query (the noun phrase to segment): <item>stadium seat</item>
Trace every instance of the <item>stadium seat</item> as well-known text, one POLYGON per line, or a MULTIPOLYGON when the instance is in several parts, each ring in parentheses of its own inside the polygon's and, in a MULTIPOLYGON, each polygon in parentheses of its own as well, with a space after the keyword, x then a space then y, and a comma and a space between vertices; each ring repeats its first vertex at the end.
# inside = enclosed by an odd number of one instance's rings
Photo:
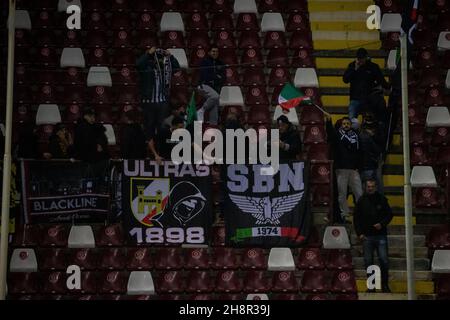
POLYGON ((427 140, 426 135, 425 127, 421 125, 414 125, 410 127, 410 143, 413 145, 424 145, 426 141, 427 140))
POLYGON ((58 248, 43 248, 38 250, 38 265, 40 271, 61 270, 65 270, 68 265, 68 258, 66 249, 58 248))
POLYGON ((445 250, 450 249, 450 228, 448 224, 444 224, 437 226, 433 226, 429 232, 426 239, 426 244, 429 249, 441 249, 445 250))
POLYGON ((289 70, 290 69, 278 67, 280 68, 273 68, 270 73, 269 78, 268 85, 273 87, 274 86, 282 86, 291 81, 290 72, 289 74, 289 70))
POLYGON ((208 31, 208 21, 205 14, 200 12, 194 12, 196 13, 189 14, 187 18, 186 29, 189 30, 195 30, 208 31))
POLYGON ((107 37, 105 33, 101 31, 92 31, 87 34, 85 42, 85 47, 90 48, 105 48, 109 47, 109 42, 107 37))
POLYGON ((284 12, 292 13, 293 12, 307 12, 308 10, 307 1, 305 0, 291 0, 293 1, 288 1, 286 5, 285 6, 284 12))
POLYGON ((106 248, 101 250, 99 254, 99 268, 104 269, 114 270, 118 270, 125 269, 126 263, 126 253, 124 248, 106 248))
POLYGON ((414 196, 414 207, 419 208, 439 208, 441 207, 441 203, 437 188, 431 188, 425 187, 427 188, 417 188, 417 189, 414 196))
POLYGON ((96 49, 92 49, 88 52, 86 60, 88 65, 93 66, 105 66, 109 65, 110 61, 107 50, 102 48, 94 48, 96 49))
POLYGON ((263 67, 264 63, 263 58, 259 50, 256 50, 252 48, 248 48, 242 53, 241 64, 242 65, 248 67, 263 67))
POLYGON ((139 14, 137 19, 138 21, 136 24, 136 30, 144 30, 154 32, 158 31, 157 30, 156 19, 154 15, 150 12, 143 12, 139 14))
POLYGON ((444 296, 442 295, 449 296, 450 294, 450 274, 442 274, 444 275, 440 275, 436 280, 436 291, 438 294, 439 295, 444 296))
POLYGON ((148 271, 132 271, 129 276, 127 286, 127 295, 151 295, 155 294, 155 289, 153 281, 152 274, 148 271))
POLYGON ((160 27, 160 32, 176 31, 185 33, 185 29, 181 14, 178 12, 164 12, 161 18, 160 27))
POLYGON ((286 42, 285 33, 283 32, 275 31, 271 31, 266 33, 264 43, 264 49, 282 48, 286 48, 286 42))
POLYGON ((226 13, 217 13, 212 16, 211 23, 211 30, 214 31, 226 30, 230 32, 234 31, 234 26, 232 17, 230 14, 226 13))
POLYGON ((258 13, 256 2, 255 0, 242 0, 238 1, 235 1, 234 4, 234 14, 247 13, 258 13))
POLYGON ((261 42, 260 37, 257 31, 241 31, 238 43, 238 47, 241 49, 249 49, 247 48, 259 49, 261 46, 261 42))
POLYGON ((106 247, 110 246, 119 247, 124 244, 124 237, 123 230, 121 224, 111 224, 113 225, 103 226, 99 229, 97 231, 95 235, 96 245, 98 247, 106 247))
POLYGON ((115 12, 118 11, 118 12, 122 12, 129 11, 130 9, 130 5, 132 2, 133 1, 119 0, 114 0, 114 1, 112 4, 111 10, 115 12))
POLYGON ((399 47, 400 45, 400 32, 388 32, 385 37, 382 43, 382 49, 386 50, 387 51, 393 50, 399 47))
POLYGON ((412 125, 423 125, 425 122, 425 117, 422 112, 422 109, 417 106, 413 105, 410 105, 408 109, 409 124, 412 125))
POLYGON ((141 0, 141 1, 134 2, 136 1, 132 1, 134 8, 133 6, 134 11, 141 13, 142 12, 155 12, 156 10, 156 5, 155 1, 151 0, 141 0))
POLYGON ((230 293, 234 293, 241 292, 243 286, 242 281, 239 277, 237 271, 229 270, 225 271, 221 271, 217 273, 216 278, 215 287, 214 291, 217 292, 230 293))
MULTIPOLYGON (((93 270, 97 269, 99 261, 98 260, 98 251, 94 249, 86 248, 81 248, 79 249, 70 250, 70 251, 67 255, 67 260, 69 264, 67 265, 75 265, 79 266, 81 270, 93 270)), ((58 253, 56 248, 53 254, 58 253)), ((58 259, 58 256, 55 256, 54 259, 58 259)), ((54 262, 59 263, 59 259, 54 262)))
POLYGON ((262 293, 259 293, 255 294, 247 294, 245 301, 246 300, 269 300, 269 298, 267 294, 262 293))
MULTIPOLYGON (((435 87, 427 89, 426 93, 425 102, 425 106, 444 106, 447 104, 445 90, 443 87, 435 87)), ((446 121, 447 120, 447 116, 445 116, 446 121)), ((446 111, 442 111, 440 112, 444 112, 446 111)))
POLYGON ((301 124, 304 125, 314 125, 323 124, 324 120, 323 118, 323 114, 317 107, 310 105, 306 105, 301 107, 301 124))
POLYGON ((55 124, 60 123, 61 121, 61 116, 58 105, 52 104, 42 104, 37 107, 39 108, 38 109, 36 115, 36 125, 55 124))
POLYGON ((246 105, 269 105, 269 100, 266 92, 266 88, 265 85, 263 86, 253 86, 249 87, 246 94, 245 93, 245 98, 244 100, 246 105))
POLYGON ((331 250, 328 252, 328 256, 326 262, 326 268, 329 270, 349 270, 353 269, 352 256, 351 252, 348 250, 341 250, 337 249, 339 250, 331 250))
POLYGON ((267 105, 252 105, 248 114, 248 118, 247 123, 251 125, 266 125, 270 126, 271 120, 269 106, 267 105))
POLYGON ((95 247, 95 243, 94 234, 92 228, 89 226, 72 226, 69 233, 68 242, 68 247, 71 248, 93 248, 95 247))
POLYGON ((450 115, 449 111, 447 107, 429 107, 426 122, 426 126, 429 127, 450 127, 450 115))
MULTIPOLYGON (((208 47, 209 49, 210 44, 210 40, 209 35, 207 31, 191 31, 187 39, 187 47, 191 49, 197 48, 201 48, 206 51, 208 47)), ((219 48, 221 47, 218 43, 219 48)))
POLYGON ((411 165, 415 166, 420 165, 426 165, 430 164, 431 160, 431 159, 427 151, 424 147, 420 146, 412 146, 411 149, 411 165))
POLYGON ((244 279, 243 291, 247 293, 252 293, 267 292, 271 290, 271 281, 266 275, 265 271, 250 271, 245 274, 244 279))
MULTIPOLYGON (((32 25, 30 15, 28 11, 26 10, 16 10, 15 13, 15 29, 19 29, 30 30, 32 29, 32 25)), ((10 25, 9 21, 7 24, 8 29, 10 25)))
POLYGON ((311 35, 309 32, 301 31, 297 31, 293 32, 289 41, 289 49, 293 50, 304 49, 308 49, 312 50, 312 40, 311 35))
POLYGON ((381 31, 382 33, 395 32, 400 32, 401 30, 402 18, 401 14, 395 13, 386 13, 382 15, 381 26, 381 31))
POLYGON ((290 248, 272 248, 270 251, 268 261, 268 271, 291 271, 295 270, 295 265, 292 253, 290 248))
MULTIPOLYGON (((315 186, 312 186, 313 193, 312 191, 313 197, 313 206, 329 206, 332 200, 329 187, 325 185, 314 185, 315 186)), ((328 155, 322 156, 316 156, 310 152, 313 147, 319 146, 323 146, 319 144, 320 145, 313 145, 310 147, 310 151, 308 153, 308 158, 309 160, 328 161, 329 159, 328 155)))
POLYGON ((195 293, 208 293, 213 291, 214 289, 214 284, 211 278, 210 273, 209 271, 190 271, 187 277, 187 283, 186 292, 195 293))
POLYGON ((153 265, 153 260, 151 254, 150 248, 142 247, 144 248, 129 248, 127 251, 127 257, 126 268, 129 270, 145 270, 152 269, 153 265))
MULTIPOLYGON (((138 82, 138 77, 137 72, 132 68, 127 67, 129 66, 123 66, 123 67, 117 70, 116 71, 112 76, 112 80, 113 84, 128 85, 136 85, 138 82)), ((176 78, 176 72, 173 77, 176 78)), ((180 69, 179 73, 183 73, 180 69)))
POLYGON ((221 89, 220 98, 220 106, 227 106, 231 105, 240 106, 244 105, 244 99, 240 88, 239 87, 227 86, 229 87, 224 87, 221 89))
POLYGON ((210 257, 207 248, 193 248, 191 249, 186 249, 185 252, 185 267, 188 269, 208 269, 210 265, 210 257))
POLYGON ((264 13, 261 23, 261 31, 264 32, 277 31, 281 32, 285 32, 286 31, 282 15, 279 13, 264 13))
POLYGON ((67 292, 66 277, 66 272, 56 271, 46 272, 40 274, 42 281, 42 286, 40 292, 46 294, 64 294, 67 292))
POLYGON ((205 48, 199 47, 201 48, 193 48, 191 51, 190 55, 189 66, 192 68, 199 68, 202 61, 206 56, 207 55, 206 48, 205 48))
POLYGON ((323 249, 350 249, 350 241, 345 227, 335 226, 330 226, 325 229, 323 240, 323 249))
POLYGON ((220 51, 220 58, 225 65, 230 66, 236 66, 238 63, 238 59, 236 54, 236 50, 232 48, 222 48, 220 51))
POLYGON ((180 271, 168 271, 166 272, 162 272, 159 276, 156 283, 156 290, 158 294, 165 293, 182 293, 186 287, 186 283, 180 271))
POLYGON ((185 40, 182 32, 174 31, 166 31, 168 32, 164 32, 162 36, 162 40, 161 44, 163 48, 167 49, 168 48, 184 48, 185 46, 185 40))
POLYGON ((89 70, 87 80, 87 86, 90 87, 102 86, 105 87, 112 87, 112 82, 111 75, 110 71, 108 67, 91 67, 89 70))
POLYGON ((106 21, 105 14, 101 12, 92 12, 86 17, 87 21, 85 21, 86 29, 90 31, 96 30, 97 31, 102 31, 104 32, 108 30, 108 25, 107 27, 106 21))
POLYGON ((157 252, 154 259, 154 265, 156 269, 168 270, 175 269, 181 269, 184 264, 184 257, 180 248, 160 248, 157 252))
POLYGON ((305 128, 303 142, 305 144, 322 144, 327 142, 327 139, 325 130, 323 126, 324 125, 306 125, 305 128))
POLYGON ((426 187, 437 187, 437 183, 436 178, 434 174, 433 169, 431 166, 414 166, 412 170, 411 177, 411 186, 415 188, 426 187))
POLYGON ((13 121, 17 123, 25 123, 29 124, 34 123, 35 119, 35 117, 34 113, 29 105, 27 105, 21 104, 14 108, 13 121))
POLYGON ((443 146, 450 145, 450 131, 449 133, 450 128, 446 127, 439 127, 434 130, 432 136, 431 141, 431 145, 434 146, 443 146))
POLYGON ((450 32, 448 31, 444 32, 442 32, 439 34, 438 45, 438 50, 442 51, 446 50, 450 50, 450 32))
POLYGON ((149 49, 152 47, 159 47, 160 45, 160 38, 153 32, 144 32, 140 31, 142 32, 137 32, 136 39, 136 43, 139 43, 140 47, 147 49, 149 49))
POLYGON ((177 59, 179 63, 181 68, 186 69, 188 68, 188 63, 186 54, 184 49, 168 49, 169 52, 177 59))
POLYGON ((114 31, 113 35, 111 39, 113 49, 114 48, 133 48, 136 42, 135 38, 132 33, 125 30, 120 30, 118 31, 114 31))
POLYGON ((450 163, 450 147, 446 146, 443 146, 439 148, 436 154, 435 160, 434 164, 439 165, 444 165, 450 163))
POLYGON ((430 49, 425 49, 421 50, 418 50, 414 63, 414 67, 418 68, 419 69, 432 68, 436 66, 438 61, 438 59, 434 50, 430 49))
POLYGON ((213 13, 223 12, 228 13, 232 13, 233 11, 233 5, 231 1, 229 0, 212 0, 209 6, 208 11, 208 12, 213 13))
POLYGON ((301 31, 308 31, 310 30, 310 26, 308 16, 306 12, 300 12, 296 13, 293 13, 289 15, 286 26, 286 31, 290 32, 301 31))
POLYGON ((49 67, 55 67, 60 64, 57 58, 55 48, 43 47, 38 49, 37 48, 36 64, 39 65, 49 67))
POLYGON ((66 12, 68 7, 75 5, 79 7, 82 12, 83 6, 82 8, 81 0, 59 0, 57 8, 58 12, 66 12))
POLYGON ((319 248, 304 248, 299 250, 299 254, 296 261, 297 263, 297 268, 302 270, 315 269, 321 270, 325 268, 324 260, 323 259, 319 248))
POLYGON ((285 113, 281 107, 278 104, 275 110, 273 120, 275 121, 282 115, 284 115, 288 117, 288 119, 292 124, 297 125, 299 124, 298 116, 295 108, 293 108, 289 109, 288 113, 285 113))
POLYGON ((295 275, 296 274, 292 271, 278 271, 273 273, 272 280, 272 286, 271 291, 274 292, 298 292, 299 288, 295 275))
POLYGON ((353 272, 347 271, 336 271, 332 276, 330 291, 333 293, 355 293, 357 292, 356 281, 353 272))
POLYGON ((315 63, 314 58, 311 51, 308 49, 297 49, 292 56, 291 62, 291 66, 294 68, 313 68, 315 67, 315 63))
POLYGON ((121 294, 126 293, 127 287, 128 274, 126 272, 116 271, 112 271, 108 272, 100 273, 99 282, 99 288, 98 286, 99 293, 108 294, 121 294))
POLYGON ((276 68, 280 67, 284 68, 289 67, 289 61, 287 53, 287 50, 283 48, 274 48, 269 50, 269 52, 266 59, 266 67, 269 68, 276 68))
POLYGON ((242 255, 241 264, 241 268, 246 269, 267 269, 267 259, 265 255, 264 250, 260 248, 248 248, 243 251, 242 255))
POLYGON ((219 248, 215 248, 212 254, 212 260, 211 267, 214 269, 235 269, 239 267, 239 259, 236 251, 232 248, 227 248, 217 247, 219 248))
POLYGON ((30 273, 38 271, 38 265, 35 250, 28 248, 19 248, 13 250, 10 260, 10 265, 9 272, 26 272, 30 273))
POLYGON ((201 0, 193 0, 185 2, 183 9, 183 12, 191 13, 194 12, 200 12, 202 13, 206 11, 204 6, 204 2, 201 0))
POLYGON ((222 30, 216 32, 214 43, 220 48, 236 48, 236 41, 234 37, 233 32, 226 30, 222 30))
POLYGON ((297 88, 306 87, 311 87, 318 88, 319 86, 318 78, 316 72, 317 71, 313 68, 298 68, 296 71, 294 80, 294 84, 297 88))
POLYGON ((251 68, 246 68, 243 73, 243 75, 242 84, 246 86, 266 86, 264 70, 261 68, 257 68, 253 67, 251 68))
POLYGON ((435 250, 433 254, 431 269, 433 273, 443 273, 450 274, 450 250, 435 250))
POLYGON ((8 294, 33 294, 37 293, 40 288, 39 273, 10 273, 8 276, 8 294))
POLYGON ((64 48, 62 52, 62 53, 60 61, 60 66, 61 68, 72 67, 81 68, 85 68, 85 61, 83 53, 81 48, 64 48))
POLYGON ((238 16, 235 30, 238 31, 260 31, 260 28, 258 24, 258 20, 256 14, 254 13, 240 13, 238 16))
POLYGON ((29 224, 27 224, 20 226, 16 226, 16 231, 13 237, 13 241, 12 243, 14 247, 34 247, 38 245, 40 238, 40 233, 39 235, 40 228, 41 227, 29 224))
POLYGON ((301 292, 306 293, 326 293, 329 289, 329 283, 327 279, 327 272, 320 270, 306 270, 303 275, 300 287, 301 292))
POLYGON ((223 226, 219 226, 217 227, 213 227, 213 237, 212 246, 215 247, 224 246, 225 244, 225 229, 223 226))
POLYGON ((114 10, 112 15, 110 19, 110 28, 113 30, 128 30, 133 27, 132 26, 130 19, 130 17, 128 13, 120 12, 116 10, 114 10))
POLYGON ((436 47, 437 39, 437 35, 435 36, 434 32, 430 32, 430 30, 416 30, 414 34, 414 42, 416 47, 417 45, 417 48, 424 49, 432 49, 436 47))

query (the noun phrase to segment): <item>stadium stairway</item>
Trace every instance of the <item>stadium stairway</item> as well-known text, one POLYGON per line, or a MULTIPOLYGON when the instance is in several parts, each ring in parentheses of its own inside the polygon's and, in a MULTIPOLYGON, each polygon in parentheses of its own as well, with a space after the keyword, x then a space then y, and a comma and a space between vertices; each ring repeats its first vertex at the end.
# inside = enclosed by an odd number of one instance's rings
MULTIPOLYGON (((373 62, 384 68, 387 53, 381 49, 380 33, 376 30, 368 30, 366 26, 366 9, 374 1, 358 0, 328 1, 324 0, 309 0, 309 8, 311 25, 321 97, 326 110, 332 114, 333 123, 347 114, 349 99, 349 86, 342 81, 343 74, 348 65, 354 58, 359 47, 363 47, 368 50, 373 62)), ((383 179, 385 186, 385 193, 394 212, 394 218, 389 227, 390 282, 391 294, 377 293, 366 293, 366 273, 364 266, 362 245, 356 238, 353 228, 349 225, 348 230, 351 236, 353 260, 359 295, 360 300, 402 300, 407 299, 407 286, 406 257, 404 229, 403 162, 401 128, 401 123, 395 133, 393 143, 385 162, 383 179)), ((414 222, 415 268, 416 290, 418 299, 435 299, 434 286, 430 270, 430 262, 425 241, 425 236, 431 228, 430 224, 437 223, 441 218, 438 213, 433 221, 433 215, 426 213, 415 212, 414 222)), ((349 205, 353 208, 353 197, 349 196, 349 205)))

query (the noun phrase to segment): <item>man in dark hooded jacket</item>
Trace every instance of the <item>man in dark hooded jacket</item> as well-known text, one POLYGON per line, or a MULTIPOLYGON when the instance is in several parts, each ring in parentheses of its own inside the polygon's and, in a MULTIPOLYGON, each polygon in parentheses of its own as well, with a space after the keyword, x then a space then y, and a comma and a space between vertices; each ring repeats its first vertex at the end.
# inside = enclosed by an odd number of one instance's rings
POLYGON ((301 141, 299 133, 293 125, 286 116, 282 115, 277 119, 277 123, 280 135, 279 150, 280 160, 295 160, 297 156, 301 151, 301 141))

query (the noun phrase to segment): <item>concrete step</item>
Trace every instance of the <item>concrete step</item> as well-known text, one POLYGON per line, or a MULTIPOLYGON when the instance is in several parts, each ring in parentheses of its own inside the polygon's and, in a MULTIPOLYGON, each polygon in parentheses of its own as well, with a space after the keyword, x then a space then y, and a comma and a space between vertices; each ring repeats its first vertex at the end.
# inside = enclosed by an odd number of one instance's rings
MULTIPOLYGON (((388 253, 389 253, 389 257, 396 258, 406 258, 406 248, 404 247, 397 247, 389 246, 388 253)), ((428 258, 428 248, 426 247, 414 247, 414 258, 428 258)), ((363 257, 363 249, 362 245, 354 245, 352 248, 352 256, 355 257, 363 257)))
MULTIPOLYGON (((389 260, 390 266, 390 270, 406 270, 406 259, 404 258, 390 258, 389 260)), ((419 258, 421 259, 415 259, 415 270, 420 271, 429 271, 430 266, 430 262, 429 259, 419 258)), ((362 257, 353 257, 353 262, 355 270, 356 269, 363 269, 365 268, 364 261, 362 257)))
MULTIPOLYGON (((321 51, 315 51, 314 54, 315 57, 326 58, 344 58, 351 59, 343 68, 342 66, 343 71, 347 67, 350 62, 355 60, 357 49, 354 49, 350 50, 342 50, 336 51, 332 50, 328 51, 327 50, 321 51)), ((376 58, 380 58, 384 60, 389 55, 386 51, 378 49, 368 49, 368 53, 369 55, 372 59, 376 58)), ((332 69, 336 68, 335 66, 330 68, 332 69)))
MULTIPOLYGON (((403 235, 388 235, 388 243, 389 247, 405 247, 405 236, 403 235)), ((425 235, 414 235, 413 238, 413 242, 415 247, 425 247, 425 235)), ((352 245, 357 246, 362 244, 357 237, 354 231, 352 229, 351 232, 350 238, 352 245)))
MULTIPOLYGON (((416 294, 434 294, 434 281, 424 281, 416 280, 415 282, 416 290, 416 294)), ((389 282, 389 286, 392 292, 392 293, 396 294, 400 293, 407 294, 407 281, 397 281, 393 280, 389 282)), ((367 287, 366 280, 361 279, 356 281, 357 283, 358 292, 364 293, 367 291, 367 287)))
MULTIPOLYGON (((416 235, 422 235, 426 236, 429 232, 433 226, 434 225, 419 224, 417 224, 413 226, 413 233, 416 235)), ((401 235, 405 233, 405 227, 404 223, 402 224, 398 223, 400 224, 393 225, 389 225, 388 228, 388 234, 395 235, 401 235)))
MULTIPOLYGON (((365 293, 362 292, 358 293, 358 299, 361 300, 408 300, 407 294, 395 293, 365 293)), ((434 300, 436 299, 436 295, 432 294, 419 294, 421 295, 417 295, 417 300, 434 300)))
MULTIPOLYGON (((389 273, 389 280, 403 281, 407 281, 407 271, 403 270, 390 270, 389 273)), ((414 276, 415 274, 415 280, 426 281, 431 281, 433 280, 431 271, 415 271, 414 276)), ((367 278, 366 271, 365 269, 356 269, 355 271, 354 269, 355 275, 355 277, 362 280, 367 278)))

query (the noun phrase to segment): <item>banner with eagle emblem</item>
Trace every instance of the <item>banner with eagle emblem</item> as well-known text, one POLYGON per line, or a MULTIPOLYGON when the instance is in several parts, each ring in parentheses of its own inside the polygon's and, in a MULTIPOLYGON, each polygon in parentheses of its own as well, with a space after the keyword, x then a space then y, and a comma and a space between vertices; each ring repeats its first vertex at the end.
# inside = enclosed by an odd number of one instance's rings
POLYGON ((170 244, 174 245, 181 244, 205 244, 208 239, 209 230, 213 219, 210 190, 211 184, 210 168, 205 165, 175 164, 171 162, 165 162, 161 165, 149 160, 124 160, 122 183, 122 204, 124 224, 132 243, 153 245, 170 244))
POLYGON ((227 171, 225 211, 226 237, 228 245, 243 246, 263 246, 267 247, 284 246, 299 246, 307 239, 311 221, 311 211, 309 207, 308 174, 309 162, 291 162, 281 164, 278 172, 274 175, 264 175, 264 165, 227 165, 227 171))

